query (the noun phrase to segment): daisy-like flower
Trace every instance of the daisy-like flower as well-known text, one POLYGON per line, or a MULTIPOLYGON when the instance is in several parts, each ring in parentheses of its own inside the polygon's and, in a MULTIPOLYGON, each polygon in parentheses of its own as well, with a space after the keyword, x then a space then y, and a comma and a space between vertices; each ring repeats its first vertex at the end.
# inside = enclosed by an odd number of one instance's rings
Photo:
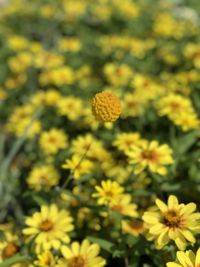
POLYGON ((115 203, 111 204, 111 208, 112 210, 117 212, 123 215, 129 216, 132 217, 137 217, 138 215, 137 209, 137 205, 131 202, 131 195, 127 194, 123 194, 119 196, 115 203))
POLYGON ((4 230, 5 240, 1 240, 0 243, 0 263, 9 258, 13 256, 18 252, 20 248, 18 244, 19 243, 18 240, 17 236, 12 234, 10 231, 4 230))
POLYGON ((39 144, 41 148, 46 155, 53 155, 57 153, 60 149, 64 149, 68 146, 67 137, 64 132, 64 131, 54 128, 53 128, 48 131, 43 132, 40 137, 39 142, 39 144))
POLYGON ((187 98, 177 94, 167 94, 169 95, 162 97, 164 98, 159 99, 159 101, 157 104, 157 106, 158 112, 160 116, 167 116, 171 119, 173 119, 178 116, 183 112, 188 111, 186 112, 191 113, 193 110, 193 108, 190 100, 187 98))
POLYGON ((73 220, 68 211, 64 210, 58 210, 58 207, 54 204, 48 206, 42 206, 40 212, 35 212, 32 217, 28 217, 25 221, 26 226, 28 227, 23 230, 23 234, 31 237, 35 237, 36 251, 40 252, 43 250, 48 250, 52 248, 59 249, 62 242, 68 243, 70 240, 68 233, 74 229, 73 223, 72 225, 73 220))
POLYGON ((140 220, 134 218, 134 219, 129 221, 127 220, 123 220, 122 223, 122 231, 125 233, 127 233, 134 236, 138 236, 144 232, 145 231, 144 222, 140 220))
POLYGON ((183 131, 187 131, 197 129, 200 127, 200 121, 197 115, 198 114, 192 113, 182 112, 178 117, 174 119, 174 123, 182 128, 183 131))
POLYGON ((27 178, 27 182, 30 188, 31 188, 37 191, 44 189, 45 191, 49 191, 50 188, 58 184, 58 183, 60 176, 58 172, 53 166, 48 165, 44 165, 42 166, 35 166, 31 171, 28 177, 27 178))
POLYGON ((45 251, 43 252, 37 256, 38 258, 35 262, 34 260, 34 264, 39 267, 54 267, 56 262, 56 258, 54 257, 50 251, 45 251))
POLYGON ((186 252, 180 251, 178 251, 177 254, 177 261, 175 262, 169 262, 167 263, 167 267, 199 267, 200 265, 200 247, 197 251, 196 255, 190 250, 184 251, 186 252))
POLYGON ((195 243, 195 239, 194 234, 200 231, 200 213, 195 212, 196 208, 196 204, 192 203, 186 204, 179 204, 178 200, 174 195, 170 195, 168 199, 168 203, 166 204, 159 199, 156 199, 156 203, 157 209, 154 211, 146 211, 143 216, 143 219, 145 223, 145 227, 149 230, 148 231, 147 239, 155 241, 155 245, 157 249, 161 249, 172 240, 174 241, 177 246, 180 250, 184 250, 186 247, 188 241, 193 244, 195 243))
POLYGON ((95 186, 95 188, 97 192, 92 195, 94 198, 98 198, 98 204, 101 205, 106 204, 104 205, 116 204, 118 199, 122 194, 124 190, 125 189, 121 186, 115 181, 107 180, 106 182, 105 180, 101 182, 101 187, 99 186, 95 186))
POLYGON ((75 154, 76 155, 73 155, 71 159, 67 159, 65 163, 65 164, 62 165, 63 170, 64 169, 68 169, 72 172, 75 179, 79 179, 81 176, 82 175, 90 173, 94 166, 94 164, 89 160, 84 158, 83 155, 81 158, 80 156, 75 154))
POLYGON ((77 242, 72 242, 71 247, 63 246, 61 247, 61 251, 64 258, 64 259, 59 261, 57 267, 101 267, 105 266, 106 262, 102 257, 98 256, 100 252, 100 248, 98 244, 92 244, 86 239, 80 244, 77 242))
POLYGON ((147 168, 153 173, 157 173, 161 175, 166 175, 167 173, 167 169, 164 165, 169 165, 173 163, 172 152, 172 150, 167 144, 161 145, 156 141, 153 141, 149 142, 145 140, 139 145, 137 146, 132 146, 131 150, 126 153, 129 158, 129 163, 134 164, 135 166, 135 174, 139 174, 140 173, 147 168))
POLYGON ((112 145, 116 146, 119 150, 125 151, 129 151, 131 147, 131 146, 135 145, 140 144, 141 140, 140 135, 139 133, 119 133, 116 138, 112 145))

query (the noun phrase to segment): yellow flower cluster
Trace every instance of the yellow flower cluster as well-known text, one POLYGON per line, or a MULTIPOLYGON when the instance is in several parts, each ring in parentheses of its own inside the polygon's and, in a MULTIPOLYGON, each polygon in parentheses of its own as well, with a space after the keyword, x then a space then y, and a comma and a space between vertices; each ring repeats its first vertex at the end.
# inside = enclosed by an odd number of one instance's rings
POLYGON ((84 0, 37 1, 15 0, 0 0, 0 113, 1 117, 0 128, 0 234, 0 267, 73 267, 136 266, 200 267, 200 224, 199 175, 200 85, 200 38, 198 1, 188 1, 84 0))

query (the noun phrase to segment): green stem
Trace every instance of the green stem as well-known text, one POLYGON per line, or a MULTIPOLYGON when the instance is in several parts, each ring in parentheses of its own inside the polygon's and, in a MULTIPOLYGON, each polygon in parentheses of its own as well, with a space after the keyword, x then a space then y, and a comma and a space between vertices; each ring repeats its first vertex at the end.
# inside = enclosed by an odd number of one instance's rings
POLYGON ((23 256, 19 254, 18 254, 14 255, 15 256, 9 258, 5 260, 1 263, 0 262, 0 267, 9 267, 14 264, 19 262, 23 262, 28 260, 28 256, 23 256))

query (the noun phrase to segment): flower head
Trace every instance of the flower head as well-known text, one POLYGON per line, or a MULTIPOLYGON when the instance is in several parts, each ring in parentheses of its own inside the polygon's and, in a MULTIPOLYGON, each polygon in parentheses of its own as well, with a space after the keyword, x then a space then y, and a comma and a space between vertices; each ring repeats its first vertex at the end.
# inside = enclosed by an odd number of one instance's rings
POLYGON ((121 103, 117 96, 116 96, 110 92, 102 91, 104 92, 97 93, 93 99, 92 102, 92 109, 93 113, 97 120, 104 122, 113 122, 118 119, 121 113, 121 103))
POLYGON ((192 233, 199 232, 200 228, 199 223, 200 213, 195 212, 196 206, 193 202, 186 205, 181 203, 180 205, 176 196, 170 195, 168 199, 168 203, 166 204, 162 201, 160 199, 156 199, 156 203, 157 209, 154 211, 148 211, 143 214, 143 219, 148 230, 148 236, 147 236, 149 240, 155 240, 155 245, 157 249, 161 249, 172 239, 180 250, 184 250, 186 246, 188 241, 193 244, 195 243, 195 237, 192 233))
POLYGON ((157 173, 161 175, 165 175, 167 174, 167 170, 165 166, 173 163, 172 152, 171 148, 167 145, 166 144, 162 145, 159 145, 158 141, 153 141, 149 142, 145 141, 138 145, 132 146, 131 150, 126 153, 128 155, 129 159, 129 163, 131 163, 135 164, 135 174, 139 174, 140 173, 147 168, 153 173, 157 173))
POLYGON ((38 255, 38 259, 34 262, 35 265, 39 267, 54 267, 55 265, 56 260, 50 251, 46 251, 42 252, 42 253, 38 255))
POLYGON ((74 227, 72 223, 73 219, 66 210, 58 210, 58 208, 54 203, 50 206, 42 206, 40 212, 35 212, 32 217, 28 217, 25 221, 26 226, 28 227, 23 230, 24 235, 29 235, 27 236, 35 237, 36 249, 39 253, 42 250, 48 250, 52 247, 56 249, 60 248, 62 242, 68 243, 70 240, 68 233, 72 231, 74 227))
POLYGON ((177 261, 175 262, 169 262, 167 263, 167 267, 199 267, 200 265, 200 247, 197 251, 196 255, 190 250, 184 251, 186 252, 180 251, 178 251, 177 254, 177 261))
POLYGON ((111 203, 113 204, 117 203, 118 198, 120 197, 124 190, 124 188, 119 185, 116 181, 106 180, 108 181, 102 181, 101 184, 101 188, 100 186, 96 186, 95 188, 97 192, 92 195, 93 197, 98 198, 98 204, 103 205, 101 204, 106 204, 106 205, 111 203))
POLYGON ((31 171, 27 179, 27 182, 30 188, 34 189, 36 191, 43 189, 46 191, 47 191, 53 186, 57 185, 59 180, 60 176, 58 172, 53 166, 49 165, 45 165, 41 166, 35 166, 31 171))
POLYGON ((48 131, 43 132, 40 137, 39 142, 41 148, 44 152, 45 154, 49 155, 53 155, 57 153, 60 149, 64 149, 66 148, 68 143, 67 141, 67 137, 64 132, 64 131, 54 128, 53 128, 48 131))
POLYGON ((0 229, 1 230, 5 231, 4 232, 5 239, 1 240, 0 241, 0 263, 5 260, 13 256, 17 253, 18 253, 19 249, 20 249, 19 245, 18 238, 15 234, 14 236, 8 227, 8 229, 4 228, 5 229, 0 229))
POLYGON ((81 157, 78 155, 74 154, 71 159, 67 159, 65 163, 65 164, 62 165, 62 168, 71 170, 75 179, 79 179, 81 175, 87 174, 90 173, 94 165, 93 164, 90 160, 86 159, 83 158, 83 156, 81 157))
POLYGON ((61 251, 63 255, 64 259, 65 260, 61 260, 57 267, 89 267, 93 266, 97 267, 101 267, 105 266, 106 262, 102 257, 98 256, 99 252, 100 252, 100 248, 98 244, 91 244, 86 238, 81 244, 77 242, 72 242, 71 247, 63 246, 61 247, 61 251))

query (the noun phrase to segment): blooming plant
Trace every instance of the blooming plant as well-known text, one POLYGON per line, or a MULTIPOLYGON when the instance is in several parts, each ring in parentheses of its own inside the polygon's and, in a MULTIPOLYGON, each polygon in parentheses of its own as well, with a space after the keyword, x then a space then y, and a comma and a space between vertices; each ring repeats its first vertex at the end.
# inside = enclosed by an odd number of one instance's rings
POLYGON ((200 14, 199 0, 182 1, 164 0, 28 0, 0 0, 0 267, 165 267, 200 267, 200 149, 200 14))

